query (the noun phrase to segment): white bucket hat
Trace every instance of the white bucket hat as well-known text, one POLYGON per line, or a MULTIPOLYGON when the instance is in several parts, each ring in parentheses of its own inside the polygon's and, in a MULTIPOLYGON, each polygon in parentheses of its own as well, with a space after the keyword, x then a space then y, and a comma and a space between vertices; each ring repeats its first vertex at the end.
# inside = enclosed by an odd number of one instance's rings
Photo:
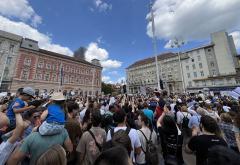
POLYGON ((62 92, 56 92, 52 94, 51 97, 52 100, 59 101, 66 100, 66 99, 62 92))

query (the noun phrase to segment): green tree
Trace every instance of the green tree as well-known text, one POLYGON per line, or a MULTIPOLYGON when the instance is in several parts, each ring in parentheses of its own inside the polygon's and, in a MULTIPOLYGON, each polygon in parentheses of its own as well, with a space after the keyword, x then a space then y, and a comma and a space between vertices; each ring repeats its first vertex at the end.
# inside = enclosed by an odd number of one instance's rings
POLYGON ((104 92, 104 94, 112 94, 112 93, 114 90, 111 84, 107 84, 103 82, 102 83, 102 92, 104 92))

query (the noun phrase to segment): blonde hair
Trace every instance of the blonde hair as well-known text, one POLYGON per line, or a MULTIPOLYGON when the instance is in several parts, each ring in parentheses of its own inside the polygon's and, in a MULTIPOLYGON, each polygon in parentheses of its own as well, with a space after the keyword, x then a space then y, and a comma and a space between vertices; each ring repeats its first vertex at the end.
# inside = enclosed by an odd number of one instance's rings
POLYGON ((66 153, 64 149, 61 145, 57 144, 58 145, 55 145, 50 148, 44 153, 39 157, 36 163, 36 165, 65 165, 67 164, 66 153))
POLYGON ((182 106, 181 109, 182 112, 188 112, 188 110, 187 106, 182 106))

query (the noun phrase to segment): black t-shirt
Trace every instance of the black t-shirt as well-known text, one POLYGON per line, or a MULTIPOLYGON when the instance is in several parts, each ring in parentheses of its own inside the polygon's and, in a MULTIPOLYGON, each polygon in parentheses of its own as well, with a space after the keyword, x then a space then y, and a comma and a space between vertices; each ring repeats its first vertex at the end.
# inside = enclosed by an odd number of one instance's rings
POLYGON ((215 145, 220 145, 227 146, 227 143, 221 138, 215 135, 199 135, 201 136, 196 136, 191 139, 188 145, 188 146, 192 151, 196 152, 196 164, 198 165, 202 165, 204 164, 206 159, 207 159, 208 149, 215 145))

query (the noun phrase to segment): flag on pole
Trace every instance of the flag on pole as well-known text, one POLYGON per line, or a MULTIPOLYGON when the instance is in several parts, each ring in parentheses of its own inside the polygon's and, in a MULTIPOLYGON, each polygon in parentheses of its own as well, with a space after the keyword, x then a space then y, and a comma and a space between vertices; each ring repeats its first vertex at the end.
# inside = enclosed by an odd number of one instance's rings
POLYGON ((64 85, 63 84, 63 68, 61 63, 60 76, 60 86, 64 85))
POLYGON ((60 73, 60 78, 59 82, 58 91, 60 91, 60 88, 63 84, 63 67, 61 62, 60 67, 59 73, 60 71, 59 75, 60 73))

